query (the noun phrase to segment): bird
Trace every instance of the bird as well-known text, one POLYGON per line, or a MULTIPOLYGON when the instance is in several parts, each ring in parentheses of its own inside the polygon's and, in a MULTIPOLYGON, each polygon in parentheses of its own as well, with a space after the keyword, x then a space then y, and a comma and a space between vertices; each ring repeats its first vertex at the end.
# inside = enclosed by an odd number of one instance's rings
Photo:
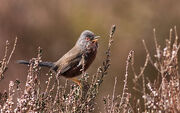
MULTIPOLYGON (((94 60, 96 56, 98 47, 98 40, 100 36, 96 36, 92 31, 88 30, 84 30, 80 35, 74 46, 65 54, 58 60, 55 62, 40 62, 38 66, 47 67, 54 71, 56 73, 58 73, 58 76, 62 76, 66 78, 71 80, 76 83, 82 88, 81 81, 76 78, 78 75, 82 74, 82 67, 84 72, 85 71, 86 71, 92 63, 94 60)), ((31 63, 25 60, 17 60, 17 63, 29 65, 31 63)))

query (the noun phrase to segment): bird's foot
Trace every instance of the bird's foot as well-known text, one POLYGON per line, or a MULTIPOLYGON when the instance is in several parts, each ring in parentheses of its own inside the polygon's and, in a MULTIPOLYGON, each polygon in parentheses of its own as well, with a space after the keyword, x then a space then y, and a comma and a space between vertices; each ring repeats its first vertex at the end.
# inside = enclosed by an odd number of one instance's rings
POLYGON ((71 80, 77 84, 78 84, 78 85, 82 90, 82 86, 81 81, 76 78, 68 78, 71 80))

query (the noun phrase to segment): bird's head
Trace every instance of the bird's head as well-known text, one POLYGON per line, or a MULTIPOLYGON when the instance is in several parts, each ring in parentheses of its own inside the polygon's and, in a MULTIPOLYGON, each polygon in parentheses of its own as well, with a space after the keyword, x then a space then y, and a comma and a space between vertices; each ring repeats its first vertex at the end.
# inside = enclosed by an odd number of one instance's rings
POLYGON ((87 48, 87 47, 96 49, 98 46, 98 38, 101 36, 97 36, 92 32, 88 30, 86 30, 82 32, 79 38, 76 43, 76 45, 82 48, 87 48))

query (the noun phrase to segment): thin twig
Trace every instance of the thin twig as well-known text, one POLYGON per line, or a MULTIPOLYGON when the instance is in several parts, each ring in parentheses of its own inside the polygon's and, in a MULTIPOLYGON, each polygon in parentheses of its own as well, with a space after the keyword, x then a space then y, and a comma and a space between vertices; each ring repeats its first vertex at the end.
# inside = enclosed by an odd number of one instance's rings
POLYGON ((147 48, 146 44, 144 40, 142 40, 146 53, 148 56, 150 62, 156 69, 156 70, 160 72, 160 69, 156 66, 155 65, 151 57, 148 49, 147 48))
POLYGON ((18 40, 17 36, 15 39, 13 48, 11 52, 7 61, 7 65, 8 64, 15 50, 17 43, 17 38, 18 40))
POLYGON ((132 56, 134 53, 134 52, 132 49, 129 53, 128 57, 126 61, 126 70, 125 75, 124 84, 123 91, 120 103, 120 106, 122 106, 124 101, 126 91, 127 87, 128 74, 128 70, 129 64, 131 61, 132 56))
POLYGON ((111 113, 114 113, 114 108, 113 110, 114 106, 115 95, 115 91, 117 82, 117 77, 115 77, 114 87, 113 90, 112 98, 111 102, 112 100, 111 105, 111 111, 110 109, 111 113))
POLYGON ((147 54, 145 62, 143 67, 142 67, 140 72, 139 75, 134 78, 134 82, 138 82, 136 81, 141 77, 145 70, 147 66, 149 59, 149 54, 147 54))

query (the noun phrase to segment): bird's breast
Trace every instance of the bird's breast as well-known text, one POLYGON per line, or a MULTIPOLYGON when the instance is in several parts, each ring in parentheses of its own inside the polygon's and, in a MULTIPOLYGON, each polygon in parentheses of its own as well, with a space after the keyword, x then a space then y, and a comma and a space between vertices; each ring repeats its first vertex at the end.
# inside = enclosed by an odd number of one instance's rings
POLYGON ((97 53, 97 49, 92 48, 94 49, 93 50, 89 50, 85 55, 85 62, 86 62, 85 66, 85 70, 88 69, 89 66, 91 65, 95 58, 97 53))

